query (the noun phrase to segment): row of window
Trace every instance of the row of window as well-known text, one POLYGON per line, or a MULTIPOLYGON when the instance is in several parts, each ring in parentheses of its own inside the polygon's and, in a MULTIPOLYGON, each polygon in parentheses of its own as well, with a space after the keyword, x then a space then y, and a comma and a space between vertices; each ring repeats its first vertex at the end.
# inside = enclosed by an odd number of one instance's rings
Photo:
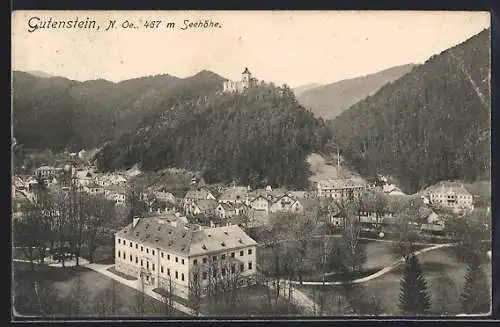
MULTIPOLYGON (((203 270, 202 275, 202 280, 206 280, 208 277, 208 272, 203 270)), ((240 263, 239 268, 240 273, 245 271, 245 267, 244 263, 240 263)), ((227 271, 225 267, 221 268, 221 276, 225 276, 227 271)), ((217 276, 218 270, 213 268, 212 272, 212 276, 215 278, 217 276)), ((233 264, 230 269, 233 274, 236 272, 236 266, 233 264)), ((249 262, 248 263, 248 270, 252 270, 253 269, 253 265, 251 261, 249 262)), ((198 274, 194 273, 194 279, 198 279, 198 274)))
MULTIPOLYGON (((252 249, 248 249, 247 251, 248 255, 252 255, 252 249)), ((226 259, 226 255, 222 254, 220 259, 225 260, 226 259)), ((217 256, 212 256, 212 260, 215 261, 217 260, 217 256)), ((244 252, 242 249, 240 252, 240 256, 244 256, 244 252)), ((179 262, 179 258, 175 256, 175 263, 179 262)), ((130 242, 129 241, 129 245, 132 249, 134 243, 130 242)), ((235 252, 231 252, 231 257, 234 258, 235 256, 235 252)), ((182 259, 181 258, 181 262, 184 266, 186 260, 182 259)), ((194 266, 198 263, 196 258, 193 262, 194 266)), ((122 244, 122 240, 118 238, 118 244, 122 244)), ((144 252, 144 248, 142 245, 140 248, 141 252, 144 252)), ((203 258, 203 263, 207 263, 207 258, 203 258)), ((161 252, 161 258, 164 258, 164 252, 161 252)), ((170 254, 167 254, 167 260, 170 260, 170 254)), ((152 249, 152 255, 155 255, 155 251, 156 250, 152 249)), ((146 253, 149 254, 149 248, 146 248, 146 253)), ((135 243, 135 248, 138 249, 138 245, 139 244, 135 243)), ((124 239, 123 241, 123 245, 126 245, 126 241, 124 239)), ((117 256, 120 257, 120 254, 117 256)), ((117 252, 120 253, 120 251, 117 252)))
MULTIPOLYGON (((125 259, 126 259, 126 254, 124 251, 122 256, 120 251, 118 251, 118 257, 125 259)), ((146 260, 146 269, 149 270, 150 268, 150 262, 146 260)), ((140 266, 144 268, 144 260, 140 258, 140 266)), ((151 270, 155 272, 155 263, 151 263, 151 270)), ((177 270, 175 272, 175 278, 179 280, 179 274, 177 270)), ((139 260, 137 256, 135 256, 135 263, 139 265, 139 260)), ((164 267, 160 265, 160 271, 163 275, 164 271, 164 267)), ((185 280, 184 273, 181 273, 181 280, 183 281, 185 280)), ((167 271, 167 275, 170 276, 170 267, 165 270, 167 271)), ((133 262, 133 256, 129 255, 130 262, 133 262)))
POLYGON ((471 199, 472 197, 473 196, 460 195, 456 195, 440 194, 434 194, 431 196, 436 197, 440 197, 438 198, 445 197, 456 197, 462 199, 471 199))

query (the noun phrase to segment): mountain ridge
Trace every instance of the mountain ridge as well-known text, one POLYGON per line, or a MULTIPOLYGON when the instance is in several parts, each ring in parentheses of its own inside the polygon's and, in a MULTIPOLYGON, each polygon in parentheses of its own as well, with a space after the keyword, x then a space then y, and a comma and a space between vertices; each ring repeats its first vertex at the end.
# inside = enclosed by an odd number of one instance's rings
POLYGON ((298 101, 306 107, 311 109, 316 115, 326 119, 331 119, 361 100, 374 93, 384 85, 398 79, 413 69, 417 65, 413 64, 407 64, 396 66, 376 72, 372 74, 341 80, 307 90, 297 95, 298 101))
POLYGON ((58 76, 47 78, 38 77, 26 72, 13 71, 12 77, 13 93, 13 111, 14 137, 27 148, 40 149, 46 148, 57 151, 67 148, 76 150, 98 146, 117 137, 138 125, 147 113, 154 110, 170 99, 178 97, 184 93, 195 92, 199 89, 208 89, 215 91, 222 89, 222 84, 225 78, 215 73, 206 71, 184 78, 179 78, 166 74, 142 77, 119 82, 114 82, 103 79, 85 81, 81 82, 58 76))
POLYGON ((469 181, 489 177, 491 164, 490 147, 491 142, 489 77, 490 65, 490 36, 488 28, 460 44, 431 57, 423 64, 416 67, 393 83, 388 83, 374 94, 357 103, 330 121, 333 143, 339 146, 347 161, 365 176, 374 176, 380 174, 393 177, 406 193, 413 193, 438 181, 459 179, 469 181))

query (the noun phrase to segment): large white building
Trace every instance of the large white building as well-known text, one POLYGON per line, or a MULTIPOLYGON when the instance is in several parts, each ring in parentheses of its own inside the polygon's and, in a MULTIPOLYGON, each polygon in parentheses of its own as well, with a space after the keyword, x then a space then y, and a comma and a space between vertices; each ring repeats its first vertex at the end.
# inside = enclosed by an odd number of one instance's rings
POLYGON ((319 197, 327 197, 337 199, 345 199, 358 198, 366 191, 367 187, 363 181, 355 179, 349 179, 336 179, 328 180, 317 182, 316 187, 316 195, 319 197))
POLYGON ((235 225, 213 228, 204 228, 189 225, 173 215, 159 217, 135 218, 133 222, 115 234, 115 267, 117 271, 143 280, 148 285, 169 290, 170 285, 174 285, 174 292, 178 295, 188 299, 190 293, 195 287, 206 290, 214 280, 223 280, 230 277, 238 276, 239 282, 247 285, 255 282, 256 268, 256 249, 257 243, 251 238, 239 227, 235 225))
POLYGON ((436 205, 454 210, 474 210, 473 196, 465 188, 462 184, 458 184, 449 182, 442 182, 427 189, 426 194, 428 197, 430 203, 436 205))

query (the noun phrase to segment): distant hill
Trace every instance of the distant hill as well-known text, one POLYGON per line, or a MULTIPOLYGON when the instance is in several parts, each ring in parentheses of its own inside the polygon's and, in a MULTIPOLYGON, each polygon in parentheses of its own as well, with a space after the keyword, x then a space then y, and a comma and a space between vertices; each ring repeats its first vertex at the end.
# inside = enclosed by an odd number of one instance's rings
POLYGON ((410 71, 415 66, 412 64, 393 67, 370 75, 341 81, 308 89, 297 94, 298 101, 307 108, 311 109, 313 113, 325 119, 331 119, 338 115, 356 103, 373 94, 386 84, 399 78, 410 71))
POLYGON ((321 84, 317 83, 310 83, 312 84, 308 84, 297 87, 293 89, 294 92, 296 97, 297 97, 303 93, 312 89, 317 88, 321 86, 321 84))
POLYGON ((61 77, 38 77, 28 73, 16 71, 13 75, 13 112, 14 134, 16 140, 26 148, 59 150, 67 148, 72 151, 99 146, 120 136, 125 132, 135 129, 145 116, 149 113, 169 105, 169 101, 175 101, 186 96, 214 92, 221 89, 224 78, 212 72, 205 71, 183 79, 168 75, 150 76, 132 79, 117 83, 111 82, 103 79, 81 82, 71 80, 61 77))
POLYGON ((332 143, 338 145, 345 159, 361 173, 366 176, 373 176, 377 173, 395 178, 406 193, 414 193, 423 188, 442 180, 459 180, 472 182, 476 180, 490 178, 490 144, 491 140, 490 119, 490 30, 485 31, 458 45, 432 57, 393 83, 387 84, 373 95, 357 103, 331 121, 332 143))
POLYGON ((40 71, 28 71, 30 72, 26 72, 29 73, 29 74, 37 77, 46 78, 52 77, 54 76, 47 73, 40 71))

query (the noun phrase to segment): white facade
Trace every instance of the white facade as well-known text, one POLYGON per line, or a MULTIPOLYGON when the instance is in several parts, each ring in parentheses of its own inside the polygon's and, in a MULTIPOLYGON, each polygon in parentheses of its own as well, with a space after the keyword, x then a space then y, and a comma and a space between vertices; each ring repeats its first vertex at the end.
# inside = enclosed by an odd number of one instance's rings
POLYGON ((473 197, 462 185, 458 187, 456 186, 445 187, 442 183, 441 186, 431 189, 428 193, 430 203, 438 205, 447 208, 459 210, 474 210, 473 197))
POLYGON ((184 225, 181 220, 173 218, 155 218, 136 218, 133 223, 129 225, 115 235, 115 266, 118 271, 137 278, 142 278, 146 284, 161 288, 168 289, 169 281, 173 282, 175 293, 187 299, 189 292, 189 286, 196 278, 202 286, 206 287, 211 277, 224 278, 223 266, 227 266, 237 272, 248 282, 254 280, 256 272, 256 242, 249 237, 236 225, 205 229, 197 229, 184 225))

